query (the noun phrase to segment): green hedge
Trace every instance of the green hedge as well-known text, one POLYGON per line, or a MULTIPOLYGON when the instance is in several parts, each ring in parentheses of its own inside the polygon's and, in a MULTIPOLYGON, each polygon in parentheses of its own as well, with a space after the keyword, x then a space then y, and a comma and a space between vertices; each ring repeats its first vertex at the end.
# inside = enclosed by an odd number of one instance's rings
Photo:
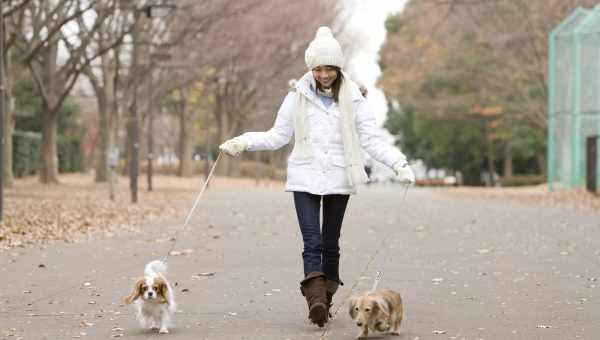
POLYGON ((504 177, 500 179, 501 186, 505 187, 516 186, 525 186, 538 185, 546 182, 544 176, 540 175, 515 175, 510 177, 504 177))
MULTIPOLYGON (((286 169, 279 168, 264 163, 260 163, 260 174, 261 178, 268 178, 274 180, 286 181, 286 169)), ((240 161, 239 168, 241 177, 251 178, 255 178, 256 170, 256 163, 253 161, 240 161)), ((173 175, 177 174, 178 168, 178 164, 170 165, 165 165, 159 166, 155 164, 154 169, 155 173, 158 173, 166 175, 173 175)), ((205 170, 204 160, 203 160, 193 162, 193 169, 192 171, 193 175, 203 175, 205 170)), ((147 161, 142 161, 140 171, 144 173, 146 172, 147 161)), ((214 166, 214 162, 210 164, 214 166)))
MULTIPOLYGON (((41 133, 16 130, 13 134, 13 171, 15 177, 20 177, 37 174, 39 167, 42 138, 41 133)), ((83 170, 83 155, 80 148, 81 140, 79 136, 67 136, 59 135, 58 140, 58 150, 59 172, 75 172, 83 170)))
MULTIPOLYGON (((259 163, 259 170, 260 178, 268 178, 273 180, 286 181, 286 169, 277 168, 277 167, 263 163, 259 163)), ((252 161, 241 161, 240 168, 240 176, 242 177, 255 178, 257 169, 256 162, 252 161)))
POLYGON ((41 142, 42 137, 40 133, 23 131, 17 131, 19 130, 13 132, 13 172, 15 177, 21 177, 37 173, 39 165, 41 142))
POLYGON ((59 172, 78 172, 83 170, 83 155, 81 149, 81 138, 78 136, 67 135, 69 136, 62 135, 58 135, 58 150, 59 172))

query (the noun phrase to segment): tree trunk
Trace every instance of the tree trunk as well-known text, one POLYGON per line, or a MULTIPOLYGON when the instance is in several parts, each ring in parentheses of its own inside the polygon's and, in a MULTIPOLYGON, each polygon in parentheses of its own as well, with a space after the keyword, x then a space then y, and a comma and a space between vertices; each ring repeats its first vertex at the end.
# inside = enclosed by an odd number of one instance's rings
POLYGON ((100 183, 108 182, 108 170, 107 157, 109 142, 108 108, 108 103, 105 95, 97 93, 99 116, 99 123, 100 127, 99 136, 99 141, 97 153, 97 158, 95 172, 95 182, 100 183))
POLYGON ((58 165, 57 130, 58 110, 59 112, 58 94, 57 64, 58 58, 58 42, 55 38, 48 42, 49 46, 44 57, 43 82, 46 86, 46 94, 42 104, 43 127, 42 130, 42 143, 40 171, 40 182, 46 184, 58 183, 58 165))
POLYGON ((513 175, 513 167, 512 148, 510 144, 511 143, 507 143, 504 149, 504 161, 503 159, 504 167, 504 177, 512 177, 513 175))
MULTIPOLYGON (((216 142, 219 144, 223 143, 233 137, 228 116, 224 111, 219 117, 219 141, 216 142)), ((217 172, 222 175, 227 176, 231 176, 232 172, 232 157, 226 156, 221 158, 220 162, 217 168, 217 172)))
POLYGON ((285 157, 287 154, 289 146, 285 146, 281 148, 282 149, 271 151, 269 153, 269 165, 279 168, 285 168, 286 166, 286 161, 285 157))
MULTIPOLYGON (((117 86, 112 85, 109 91, 111 95, 111 100, 109 104, 110 108, 110 113, 108 123, 109 128, 108 141, 108 150, 118 149, 119 114, 119 108, 117 98, 117 86)), ((109 198, 113 201, 115 201, 118 183, 118 168, 119 160, 117 157, 115 165, 110 167, 109 172, 109 198)), ((113 84, 117 82, 118 78, 118 71, 113 78, 113 84)))
POLYGON ((491 186, 495 186, 496 182, 495 177, 497 173, 495 163, 495 157, 494 153, 493 142, 490 140, 488 140, 488 150, 487 161, 489 176, 489 182, 491 186))
POLYGON ((178 172, 178 176, 183 177, 188 177, 192 176, 193 172, 193 162, 192 158, 193 150, 193 122, 192 115, 184 108, 180 115, 180 152, 179 156, 180 160, 178 172))
POLYGON ((260 182, 260 180, 262 176, 262 165, 260 159, 260 152, 256 151, 255 154, 255 184, 258 186, 260 182))
MULTIPOLYGON (((109 128, 109 149, 117 148, 122 155, 124 149, 119 147, 120 111, 118 96, 119 86, 118 86, 120 78, 118 70, 120 66, 118 57, 116 58, 113 73, 111 73, 111 77, 107 80, 107 84, 110 83, 108 92, 111 98, 109 102, 110 111, 108 124, 109 128)), ((112 169, 117 179, 118 169, 118 164, 112 169)), ((120 55, 117 50, 114 55, 120 55)))
POLYGON ((544 178, 547 180, 547 171, 546 154, 544 153, 538 153, 536 156, 537 163, 543 177, 544 178))
POLYGON ((13 161, 13 133, 15 128, 14 109, 15 109, 14 100, 12 93, 12 85, 13 83, 11 75, 13 72, 8 71, 10 67, 6 67, 7 73, 5 79, 6 84, 5 99, 4 122, 4 129, 3 134, 5 139, 4 146, 4 187, 11 188, 14 184, 13 161))
POLYGON ((10 93, 10 88, 7 88, 6 96, 5 97, 7 103, 4 118, 4 129, 3 133, 5 137, 4 152, 4 170, 4 186, 8 188, 12 188, 14 184, 13 163, 13 132, 15 127, 14 112, 14 107, 12 104, 12 96, 10 93))
POLYGON ((51 110, 47 105, 44 105, 43 119, 42 142, 41 156, 40 177, 41 183, 47 184, 58 183, 58 163, 57 140, 57 116, 56 112, 51 110))

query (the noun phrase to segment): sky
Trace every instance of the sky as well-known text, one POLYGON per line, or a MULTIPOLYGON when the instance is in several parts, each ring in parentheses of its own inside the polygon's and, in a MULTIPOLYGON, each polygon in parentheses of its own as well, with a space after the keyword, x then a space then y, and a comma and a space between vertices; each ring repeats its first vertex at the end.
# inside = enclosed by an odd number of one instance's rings
POLYGON ((347 68, 354 80, 360 82, 366 86, 369 91, 368 100, 372 108, 378 124, 383 124, 387 111, 387 102, 382 91, 374 86, 381 73, 381 71, 378 65, 378 53, 385 39, 386 32, 384 24, 388 15, 401 11, 406 1, 407 0, 345 0, 354 3, 355 7, 350 21, 349 28, 353 30, 357 30, 367 38, 366 42, 347 62, 347 68))

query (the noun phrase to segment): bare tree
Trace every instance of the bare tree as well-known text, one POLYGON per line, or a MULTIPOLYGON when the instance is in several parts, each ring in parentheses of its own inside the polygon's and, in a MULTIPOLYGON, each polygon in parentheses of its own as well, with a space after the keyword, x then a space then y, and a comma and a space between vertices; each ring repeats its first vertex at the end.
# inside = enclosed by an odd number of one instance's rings
MULTIPOLYGON (((284 98, 289 78, 301 76, 304 68, 304 49, 320 25, 331 25, 340 8, 317 1, 311 1, 287 3, 283 7, 280 1, 264 1, 249 9, 242 15, 234 16, 216 23, 196 48, 209 52, 203 55, 204 61, 216 68, 213 94, 215 98, 214 116, 217 126, 219 143, 244 130, 249 119, 256 118, 255 112, 267 112, 259 108, 270 104, 271 118, 281 99, 267 103, 261 99, 276 92, 279 98, 284 98), (256 20, 269 15, 270 20, 256 20), (248 40, 248 36, 255 37, 248 40)), ((228 161, 225 157, 221 171, 230 175, 232 169, 228 161)))
POLYGON ((9 29, 11 22, 18 20, 12 17, 22 18, 22 15, 18 15, 18 10, 24 6, 26 2, 18 5, 8 4, 10 7, 1 14, 4 20, 3 35, 0 39, 4 39, 3 44, 3 53, 0 57, 2 61, 0 65, 5 68, 1 72, 5 78, 1 80, 4 88, 3 129, 4 142, 3 147, 3 167, 4 185, 8 187, 12 187, 14 181, 13 166, 13 158, 12 137, 15 123, 14 118, 13 99, 12 88, 14 73, 14 69, 11 64, 12 59, 10 58, 11 46, 13 45, 14 29, 9 29))
MULTIPOLYGON (((117 96, 122 84, 120 77, 122 52, 122 44, 115 44, 116 40, 121 42, 131 29, 131 23, 128 19, 128 11, 116 11, 93 35, 93 40, 86 50, 89 60, 99 51, 104 51, 109 44, 114 47, 103 54, 82 71, 91 84, 97 99, 100 126, 98 147, 96 151, 95 182, 103 182, 107 180, 108 174, 108 152, 116 142, 118 126, 119 104, 117 96)), ((79 27, 83 25, 80 18, 79 27)))
MULTIPOLYGON (((305 68, 303 58, 305 46, 313 37, 318 26, 332 24, 340 8, 314 0, 301 3, 288 3, 284 5, 279 1, 244 1, 226 0, 198 1, 185 0, 176 2, 178 7, 158 44, 167 43, 172 46, 167 52, 173 57, 166 63, 158 64, 147 61, 153 52, 151 44, 144 54, 147 64, 153 69, 143 68, 143 73, 147 76, 153 73, 161 78, 153 81, 150 98, 159 98, 170 92, 185 103, 171 106, 178 114, 180 130, 178 153, 180 161, 179 175, 190 174, 192 146, 198 138, 197 123, 198 111, 212 107, 213 119, 218 131, 217 143, 245 129, 250 119, 265 120, 262 129, 268 128, 273 121, 274 114, 287 90, 287 83, 290 78, 301 76, 305 68), (196 100, 198 88, 202 88, 200 101, 196 100), (272 19, 260 20, 267 16, 272 19), (266 116, 261 118, 259 112, 266 116)), ((230 172, 225 160, 225 172, 230 172)))
POLYGON ((13 52, 18 35, 17 33, 23 30, 23 26, 25 15, 25 7, 31 0, 22 0, 20 1, 8 1, 5 5, 3 14, 5 25, 4 49, 2 54, 4 69, 4 77, 3 82, 5 98, 4 125, 4 129, 3 133, 4 139, 4 183, 7 187, 12 187, 14 181, 13 168, 13 132, 15 127, 14 100, 14 96, 12 91, 16 76, 21 70, 20 64, 14 63, 13 52))
POLYGON ((93 36, 116 9, 117 0, 60 0, 53 1, 49 0, 41 2, 33 1, 26 5, 25 21, 27 29, 19 33, 20 46, 24 55, 23 60, 27 65, 35 81, 39 93, 42 99, 42 110, 43 122, 40 179, 42 183, 58 183, 57 140, 57 120, 59 110, 75 84, 79 76, 94 59, 108 51, 121 41, 114 42, 90 57, 86 54, 86 50, 92 40, 93 36), (59 51, 67 52, 65 58, 59 51), (90 18, 87 20, 77 20, 83 17, 90 18))

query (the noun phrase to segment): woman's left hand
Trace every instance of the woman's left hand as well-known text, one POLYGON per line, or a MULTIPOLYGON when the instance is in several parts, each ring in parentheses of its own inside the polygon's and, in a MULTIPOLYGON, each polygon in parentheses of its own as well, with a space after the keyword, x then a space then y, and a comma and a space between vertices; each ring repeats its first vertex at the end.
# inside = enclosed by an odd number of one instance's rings
POLYGON ((409 163, 403 162, 397 162, 394 166, 393 170, 394 170, 397 176, 401 183, 412 184, 416 183, 415 182, 415 176, 413 171, 408 164, 409 163))

